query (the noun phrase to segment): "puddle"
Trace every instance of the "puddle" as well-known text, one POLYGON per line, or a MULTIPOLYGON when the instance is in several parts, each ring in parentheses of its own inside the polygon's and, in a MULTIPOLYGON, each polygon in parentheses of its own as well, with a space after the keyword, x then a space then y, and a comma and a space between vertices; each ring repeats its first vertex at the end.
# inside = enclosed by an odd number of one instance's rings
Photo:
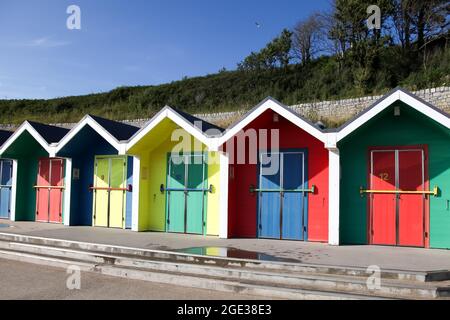
POLYGON ((10 226, 11 225, 0 223, 0 228, 9 228, 10 226))
POLYGON ((301 262, 300 260, 278 257, 262 253, 251 251, 243 250, 235 248, 229 247, 192 247, 190 248, 177 249, 171 250, 176 252, 206 256, 223 257, 254 260, 263 261, 291 262, 295 262, 297 263, 301 262))

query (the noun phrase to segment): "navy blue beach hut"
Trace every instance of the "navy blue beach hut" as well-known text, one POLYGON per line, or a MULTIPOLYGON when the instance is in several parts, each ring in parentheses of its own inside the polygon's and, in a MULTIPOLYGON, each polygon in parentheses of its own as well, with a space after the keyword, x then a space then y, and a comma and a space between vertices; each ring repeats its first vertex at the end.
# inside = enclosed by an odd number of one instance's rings
POLYGON ((71 177, 67 179, 67 185, 66 189, 70 189, 70 202, 69 206, 70 218, 69 225, 75 225, 130 229, 132 224, 132 200, 133 158, 125 154, 125 142, 140 129, 137 127, 91 115, 87 115, 62 139, 56 148, 56 156, 66 159, 67 166, 71 166, 71 177))

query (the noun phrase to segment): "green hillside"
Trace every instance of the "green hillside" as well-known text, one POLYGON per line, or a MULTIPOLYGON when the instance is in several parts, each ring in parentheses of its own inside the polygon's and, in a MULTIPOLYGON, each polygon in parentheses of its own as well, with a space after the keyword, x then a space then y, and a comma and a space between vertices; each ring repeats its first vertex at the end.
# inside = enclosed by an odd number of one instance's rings
POLYGON ((352 79, 352 70, 339 70, 339 65, 333 57, 323 57, 306 66, 292 65, 285 69, 246 71, 229 71, 207 76, 187 79, 157 86, 121 87, 106 93, 46 100, 0 100, 0 123, 19 123, 26 119, 47 122, 77 122, 84 114, 89 113, 114 119, 130 119, 150 117, 166 104, 174 106, 191 113, 204 113, 226 111, 248 108, 270 95, 288 105, 312 101, 344 98, 383 93, 399 85, 411 90, 450 84, 450 50, 438 50, 427 69, 420 68, 416 71, 405 73, 401 71, 402 65, 401 61, 389 61, 388 57, 384 59, 383 68, 379 70, 376 83, 365 90, 358 89, 352 79))

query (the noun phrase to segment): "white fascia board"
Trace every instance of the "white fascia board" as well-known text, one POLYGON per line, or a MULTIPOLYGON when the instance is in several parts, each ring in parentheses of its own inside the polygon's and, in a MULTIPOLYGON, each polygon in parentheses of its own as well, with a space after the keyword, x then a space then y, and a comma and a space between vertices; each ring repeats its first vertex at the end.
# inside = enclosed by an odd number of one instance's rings
POLYGON ((139 231, 139 221, 140 189, 140 158, 135 156, 134 158, 133 156, 133 181, 132 204, 132 231, 139 231))
POLYGON ((267 110, 270 109, 291 122, 312 136, 316 138, 325 143, 326 143, 326 135, 321 131, 310 124, 292 112, 273 100, 269 99, 249 114, 242 120, 224 134, 219 140, 219 144, 222 145, 234 136, 240 131, 247 126, 256 119, 263 113, 267 110))
POLYGON ((354 120, 337 133, 337 141, 338 142, 357 129, 377 115, 382 111, 400 99, 400 92, 398 91, 387 97, 375 106, 358 118, 354 120))
POLYGON ((338 132, 337 137, 337 142, 340 141, 363 125, 374 117, 397 101, 401 101, 430 118, 441 124, 447 128, 450 128, 450 118, 443 114, 435 110, 426 104, 401 90, 397 90, 387 97, 385 98, 369 110, 354 120, 338 132))
POLYGON ((406 104, 412 107, 440 124, 449 129, 450 129, 450 118, 442 113, 430 107, 421 101, 416 99, 412 96, 409 95, 404 92, 400 92, 400 100, 406 104))
POLYGON ((127 149, 126 150, 127 146, 127 145, 126 141, 121 141, 123 142, 119 142, 117 150, 118 150, 118 155, 126 155, 127 149))
POLYGON ((55 151, 56 154, 60 152, 64 146, 68 144, 84 127, 88 125, 94 130, 111 145, 120 153, 121 149, 119 141, 116 139, 105 129, 92 118, 88 114, 73 128, 68 132, 58 144, 55 151))
POLYGON ((338 133, 336 132, 328 132, 324 134, 326 137, 325 148, 329 150, 333 150, 337 149, 337 137, 338 133))
POLYGON ((15 216, 16 218, 16 213, 17 183, 18 162, 19 161, 13 159, 12 162, 13 162, 12 171, 12 183, 10 201, 10 220, 12 221, 16 221, 15 216))
POLYGON ((63 214, 64 218, 63 224, 66 226, 70 226, 71 217, 71 199, 72 177, 72 160, 67 158, 65 160, 65 189, 63 195, 64 195, 63 199, 64 203, 63 210, 64 210, 63 214))
POLYGON ((135 135, 131 137, 126 146, 126 150, 127 152, 143 138, 155 127, 167 117, 167 111, 168 110, 164 109, 160 112, 139 130, 135 135))
POLYGON ((53 149, 37 131, 26 121, 8 138, 8 139, 2 146, 0 149, 0 155, 1 155, 14 143, 16 139, 20 137, 23 132, 28 131, 32 136, 49 154, 49 155, 53 154, 53 149))
POLYGON ((224 239, 228 239, 228 220, 229 214, 228 210, 229 190, 229 159, 227 153, 219 152, 220 161, 219 165, 220 167, 219 172, 220 176, 219 181, 220 186, 219 201, 220 205, 219 212, 219 238, 224 239))
POLYGON ((168 118, 198 140, 204 144, 210 149, 214 149, 215 147, 214 138, 210 138, 205 135, 200 129, 198 129, 193 125, 171 109, 170 107, 166 107, 151 120, 133 137, 129 141, 126 147, 126 151, 130 150, 134 145, 135 145, 160 123, 165 119, 168 118))
POLYGON ((212 140, 205 135, 202 131, 180 116, 175 112, 169 109, 168 112, 168 118, 174 122, 191 135, 204 144, 209 148, 207 149, 211 149, 213 148, 213 144, 212 140))
POLYGON ((329 205, 328 212, 329 216, 328 235, 328 243, 331 245, 339 245, 340 241, 340 156, 338 148, 333 150, 329 150, 329 158, 328 156, 329 164, 329 205))

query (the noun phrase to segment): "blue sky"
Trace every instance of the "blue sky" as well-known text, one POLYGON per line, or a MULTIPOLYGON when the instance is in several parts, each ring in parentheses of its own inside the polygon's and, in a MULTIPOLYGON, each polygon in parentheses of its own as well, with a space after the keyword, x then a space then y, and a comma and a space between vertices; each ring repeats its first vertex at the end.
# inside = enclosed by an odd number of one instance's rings
POLYGON ((259 50, 285 27, 292 27, 299 20, 316 11, 328 8, 330 0, 304 1, 300 0, 89 0, 0 0, 0 99, 25 98, 47 98, 107 91, 121 85, 153 85, 178 80, 185 76, 194 76, 217 72, 220 68, 235 69, 237 63, 252 51, 259 50), (66 12, 67 7, 74 4, 81 8, 81 30, 67 30, 66 21, 69 16, 66 12))

